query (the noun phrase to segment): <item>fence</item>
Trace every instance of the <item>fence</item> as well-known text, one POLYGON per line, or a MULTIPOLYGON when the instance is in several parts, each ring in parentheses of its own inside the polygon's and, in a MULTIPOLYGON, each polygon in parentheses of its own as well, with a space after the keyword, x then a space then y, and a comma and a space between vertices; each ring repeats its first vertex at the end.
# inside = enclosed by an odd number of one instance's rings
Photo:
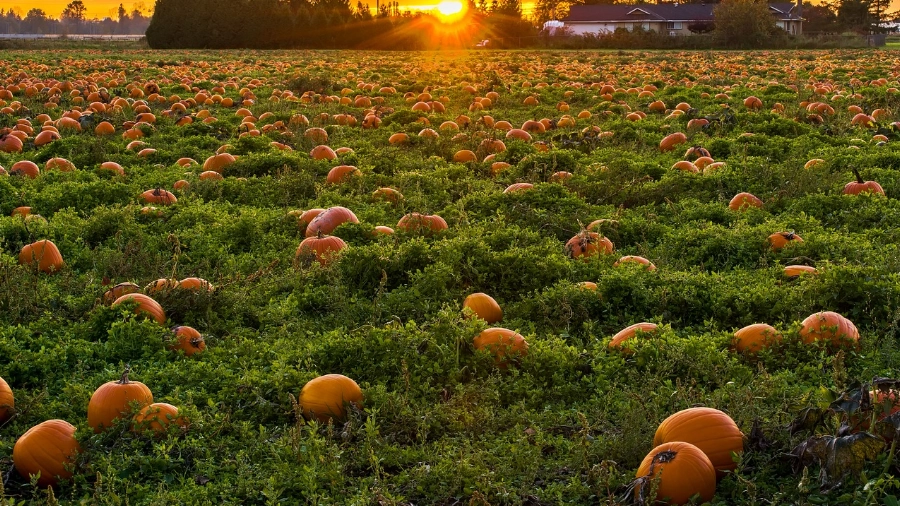
POLYGON ((112 35, 90 34, 6 34, 0 33, 0 41, 25 40, 64 40, 87 41, 133 42, 142 40, 145 36, 141 34, 135 35, 112 35))

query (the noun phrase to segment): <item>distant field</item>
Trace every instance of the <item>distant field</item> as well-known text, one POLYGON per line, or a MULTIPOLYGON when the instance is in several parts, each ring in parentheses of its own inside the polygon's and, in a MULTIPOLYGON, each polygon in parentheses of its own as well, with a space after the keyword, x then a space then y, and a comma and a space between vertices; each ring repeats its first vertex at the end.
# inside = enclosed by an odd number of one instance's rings
POLYGON ((727 440, 728 427, 697 419, 676 438, 702 446, 698 463, 719 447, 720 459, 703 467, 703 488, 667 464, 660 480, 645 480, 644 495, 713 494, 712 504, 896 504, 900 486, 893 445, 899 383, 875 378, 896 378, 900 364, 900 211, 899 58, 885 51, 771 52, 533 52, 149 51, 89 46, 72 50, 3 51, 0 97, 0 375, 15 396, 11 410, 0 380, 0 504, 187 504, 572 505, 633 503, 628 488, 665 418, 688 407, 707 406, 727 413, 747 438, 727 440), (132 405, 91 396, 126 371, 182 417, 134 416, 151 400, 142 393, 132 405), (73 423, 80 452, 64 468, 66 437, 22 441, 13 460, 14 445, 28 429, 53 418, 73 423), (326 374, 343 374, 360 386, 361 403, 346 381, 316 404, 307 382, 326 374), (56 464, 28 482, 29 452, 45 455, 56 464), (53 241, 63 262, 25 250, 39 239, 53 241), (757 342, 733 334, 755 322, 774 327, 757 342), (486 297, 473 313, 462 302, 473 293, 487 293, 486 297), (118 297, 132 290, 148 296, 143 305, 118 297), (643 322, 644 331, 612 338, 625 328, 643 322), (819 311, 834 314, 817 329, 819 311), (511 331, 492 342, 495 326, 511 331), (58 481, 52 495, 38 485, 58 481))

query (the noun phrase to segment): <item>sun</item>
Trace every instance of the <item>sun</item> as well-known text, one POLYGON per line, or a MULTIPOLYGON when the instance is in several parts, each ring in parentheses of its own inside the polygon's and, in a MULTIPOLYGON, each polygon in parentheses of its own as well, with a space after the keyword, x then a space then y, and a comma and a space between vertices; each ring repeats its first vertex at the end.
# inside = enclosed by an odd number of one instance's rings
POLYGON ((454 0, 444 0, 438 4, 435 8, 441 21, 448 23, 457 21, 463 17, 465 8, 462 2, 454 0))

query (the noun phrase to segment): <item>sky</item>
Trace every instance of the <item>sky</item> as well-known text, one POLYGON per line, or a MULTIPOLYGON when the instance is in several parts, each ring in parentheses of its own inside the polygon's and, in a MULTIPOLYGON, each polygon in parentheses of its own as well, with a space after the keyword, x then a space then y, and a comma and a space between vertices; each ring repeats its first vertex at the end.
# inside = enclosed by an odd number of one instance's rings
MULTIPOLYGON (((148 13, 152 8, 155 0, 149 0, 138 2, 134 0, 82 0, 87 8, 87 18, 117 17, 118 6, 122 3, 130 14, 136 4, 143 12, 148 13)), ((18 11, 23 17, 31 8, 40 8, 51 17, 58 18, 62 12, 71 0, 0 0, 0 9, 7 10, 11 8, 18 11)))

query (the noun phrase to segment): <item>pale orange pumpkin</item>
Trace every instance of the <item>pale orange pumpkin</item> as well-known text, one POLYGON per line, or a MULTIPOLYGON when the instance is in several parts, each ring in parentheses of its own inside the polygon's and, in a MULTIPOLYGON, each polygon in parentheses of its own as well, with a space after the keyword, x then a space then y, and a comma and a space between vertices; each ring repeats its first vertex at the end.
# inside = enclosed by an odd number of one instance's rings
POLYGON ((188 427, 188 422, 184 417, 180 416, 178 408, 168 403, 153 403, 145 406, 134 416, 132 430, 136 432, 152 431, 156 433, 165 433, 172 422, 184 429, 188 427))
POLYGON ((735 332, 732 344, 736 351, 753 354, 781 340, 782 336, 775 328, 767 324, 759 323, 744 327, 735 332))
POLYGON ((36 265, 38 270, 45 273, 52 273, 57 272, 64 267, 64 262, 59 250, 53 242, 48 240, 41 240, 34 243, 24 246, 19 255, 19 264, 24 265, 36 265))
POLYGON ((503 319, 503 312, 497 301, 487 294, 478 292, 471 294, 465 298, 463 305, 464 310, 469 309, 474 315, 490 324, 498 322, 503 319))
POLYGON ((332 420, 339 421, 345 419, 347 411, 345 406, 350 403, 358 407, 362 407, 363 396, 359 385, 351 378, 338 374, 328 374, 309 381, 302 389, 298 398, 298 403, 302 409, 303 416, 308 419, 315 419, 321 423, 327 423, 332 420))
POLYGON ((494 356, 495 365, 502 369, 507 369, 510 360, 527 355, 529 347, 523 336, 511 330, 503 328, 489 328, 478 334, 474 339, 473 343, 476 350, 486 350, 494 356))
POLYGON ((160 324, 165 324, 166 318, 163 308, 153 299, 146 295, 138 293, 127 293, 114 301, 112 305, 114 307, 127 301, 133 301, 138 304, 134 312, 139 315, 143 315, 155 321, 160 324))

